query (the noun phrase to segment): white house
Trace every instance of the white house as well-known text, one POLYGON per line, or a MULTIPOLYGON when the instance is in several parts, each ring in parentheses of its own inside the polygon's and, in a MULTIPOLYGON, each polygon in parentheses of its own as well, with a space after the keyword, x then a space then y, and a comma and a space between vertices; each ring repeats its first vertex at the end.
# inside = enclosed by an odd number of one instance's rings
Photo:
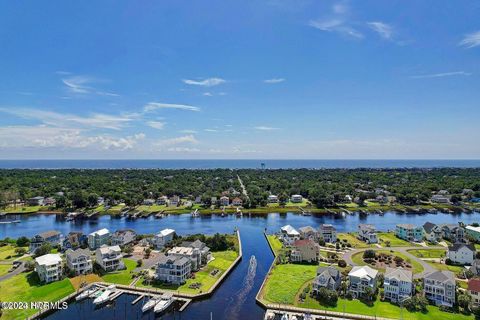
POLYGON ((315 294, 319 292, 320 288, 324 287, 330 290, 336 291, 340 286, 341 282, 341 273, 337 268, 330 266, 326 267, 319 267, 317 270, 317 275, 312 284, 312 292, 315 294))
POLYGON ((375 292, 377 285, 377 281, 378 271, 368 266, 354 266, 348 275, 349 282, 348 291, 356 298, 361 297, 365 293, 365 289, 368 287, 372 289, 372 292, 375 292))
POLYGON ((66 264, 69 269, 74 271, 76 275, 92 273, 93 267, 90 251, 87 249, 79 249, 75 250, 69 249, 65 252, 66 256, 66 264))
POLYGON ((326 243, 335 243, 337 240, 336 228, 333 225, 329 224, 321 224, 319 227, 318 231, 319 233, 319 237, 322 237, 326 243))
POLYGON ((426 222, 423 226, 423 234, 425 238, 428 242, 435 243, 436 243, 442 240, 442 230, 440 226, 430 222, 426 222))
POLYGON ((450 198, 447 196, 439 194, 438 194, 431 196, 431 202, 436 203, 446 204, 450 203, 450 198))
POLYGON ((116 245, 123 246, 131 243, 135 241, 137 235, 135 231, 131 229, 125 229, 121 230, 118 230, 113 233, 111 237, 111 245, 116 245))
POLYGON ((448 247, 447 258, 451 260, 454 263, 465 265, 471 265, 475 259, 476 250, 474 245, 472 244, 457 243, 448 247))
POLYGON ((110 241, 111 235, 108 229, 104 228, 97 231, 90 233, 87 240, 88 242, 88 246, 93 250, 99 248, 104 245, 108 245, 110 241))
POLYGON ((58 254, 46 254, 35 259, 35 269, 41 281, 47 283, 60 280, 62 277, 63 264, 61 256, 58 254))
POLYGON ((162 254, 159 259, 156 269, 155 277, 158 281, 170 283, 178 285, 185 283, 189 277, 191 273, 191 262, 187 257, 167 256, 162 254))
POLYGON ((413 275, 411 271, 400 268, 393 268, 387 267, 384 277, 384 298, 393 302, 397 302, 401 301, 407 297, 412 296, 414 287, 413 280, 413 275))
POLYGON ((175 230, 171 229, 163 229, 163 230, 156 234, 153 239, 152 242, 156 249, 162 249, 166 245, 172 241, 175 233, 175 230))
POLYGON ((219 202, 220 200, 220 205, 223 206, 228 206, 230 203, 229 197, 225 196, 221 196, 219 202))
POLYGON ((268 203, 278 203, 279 201, 278 196, 274 195, 269 195, 268 198, 268 203))
POLYGON ((377 243, 378 241, 376 230, 375 226, 374 226, 370 224, 359 224, 358 229, 358 238, 368 243, 377 243))
POLYGON ((299 203, 303 202, 303 197, 301 195, 295 194, 296 195, 292 195, 291 198, 291 202, 294 203, 299 203))
POLYGON ((284 243, 285 244, 289 245, 293 243, 295 241, 300 239, 300 233, 294 228, 290 225, 286 225, 286 226, 281 227, 280 234, 281 239, 284 243))
POLYGON ((121 251, 120 247, 117 245, 115 246, 103 246, 97 249, 95 254, 96 256, 96 261, 104 271, 109 272, 125 268, 123 263, 121 251))

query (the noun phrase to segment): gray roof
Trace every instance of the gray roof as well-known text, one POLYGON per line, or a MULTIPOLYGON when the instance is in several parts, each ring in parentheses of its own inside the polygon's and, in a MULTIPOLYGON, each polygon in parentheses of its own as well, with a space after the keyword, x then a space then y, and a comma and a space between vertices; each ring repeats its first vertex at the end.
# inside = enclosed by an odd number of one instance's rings
POLYGON ((431 233, 434 227, 437 227, 437 225, 433 223, 429 222, 427 222, 423 225, 423 229, 428 233, 431 233))
POLYGON ((69 249, 65 252, 67 256, 74 258, 77 258, 81 256, 85 256, 90 257, 90 251, 87 249, 82 249, 80 248, 76 250, 69 249))
POLYGON ((52 231, 48 231, 40 233, 39 236, 41 236, 43 238, 49 238, 51 237, 60 235, 60 232, 55 230, 50 230, 52 231))
POLYGON ((387 267, 386 270, 385 274, 385 278, 394 278, 401 281, 412 282, 413 276, 412 272, 408 270, 401 268, 393 268, 387 267))
POLYGON ((198 240, 196 240, 192 242, 182 242, 181 246, 184 247, 189 247, 193 248, 200 249, 208 248, 205 243, 197 239, 198 240))
POLYGON ((376 230, 375 226, 371 224, 360 224, 358 225, 359 229, 363 230, 374 231, 376 230))
POLYGON ((449 271, 444 271, 438 270, 440 271, 436 271, 429 273, 425 275, 424 279, 428 279, 443 282, 449 282, 453 284, 455 284, 455 276, 453 272, 449 271))
POLYGON ((335 231, 336 230, 334 226, 331 224, 321 224, 319 227, 320 230, 331 230, 335 231))
POLYGON ((327 275, 331 277, 336 278, 339 276, 340 276, 340 272, 337 268, 330 266, 326 267, 319 267, 317 270, 317 276, 322 274, 327 275))
POLYGON ((474 245, 472 244, 458 243, 456 243, 448 247, 448 250, 451 251, 457 251, 462 248, 465 247, 467 247, 471 251, 475 252, 476 250, 474 245))
POLYGON ((307 226, 299 228, 299 231, 303 233, 313 232, 317 232, 316 231, 313 227, 310 226, 307 226))
POLYGON ((418 227, 412 224, 397 224, 397 228, 398 227, 406 229, 414 229, 418 227))
POLYGON ((171 263, 171 264, 180 266, 190 262, 190 261, 188 258, 184 257, 173 256, 169 256, 162 254, 161 254, 159 258, 158 263, 163 264, 171 263))

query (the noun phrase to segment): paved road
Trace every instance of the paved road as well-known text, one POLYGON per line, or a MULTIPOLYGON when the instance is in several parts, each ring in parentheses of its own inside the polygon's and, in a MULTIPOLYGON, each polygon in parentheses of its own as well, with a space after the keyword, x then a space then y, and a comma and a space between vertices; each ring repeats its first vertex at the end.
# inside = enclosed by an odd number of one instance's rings
POLYGON ((246 189, 244 185, 242 180, 241 179, 239 175, 237 175, 238 180, 240 185, 242 189, 242 192, 249 202, 249 197, 246 189))
POLYGON ((432 272, 437 270, 425 261, 409 253, 408 250, 423 249, 421 250, 438 249, 446 249, 441 246, 434 246, 426 248, 424 247, 412 246, 410 247, 395 247, 373 248, 367 248, 355 249, 347 252, 343 255, 343 259, 351 266, 356 266, 356 263, 353 262, 352 257, 354 254, 368 250, 372 250, 376 251, 381 250, 390 250, 401 253, 411 259, 421 264, 424 270, 422 273, 418 273, 414 275, 414 278, 423 278, 426 273, 432 272))
POLYGON ((25 271, 25 264, 23 261, 14 271, 9 273, 5 275, 0 277, 0 282, 1 282, 8 279, 25 271))

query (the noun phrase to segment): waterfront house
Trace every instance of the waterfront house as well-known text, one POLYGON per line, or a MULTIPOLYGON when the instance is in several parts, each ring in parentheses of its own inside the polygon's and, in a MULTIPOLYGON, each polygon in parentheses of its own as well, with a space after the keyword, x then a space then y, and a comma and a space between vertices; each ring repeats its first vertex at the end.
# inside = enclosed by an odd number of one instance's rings
POLYGON ((196 196, 194 201, 196 205, 197 204, 202 204, 202 197, 200 196, 196 196))
POLYGON ((318 239, 319 234, 317 230, 310 226, 306 226, 304 227, 300 227, 298 230, 300 234, 300 238, 303 239, 308 239, 312 240, 317 241, 318 239))
POLYGON ((108 229, 104 228, 97 231, 90 233, 87 240, 89 248, 92 250, 99 248, 104 245, 108 245, 109 244, 111 239, 111 235, 108 229))
POLYGON ((468 267, 468 270, 472 272, 474 276, 480 276, 480 259, 474 259, 474 260, 470 267, 468 267))
POLYGON ((290 262, 306 262, 310 263, 314 262, 318 262, 320 257, 320 246, 313 241, 308 239, 300 240, 295 241, 292 245, 292 249, 290 255, 290 262))
POLYGON ((319 267, 317 270, 316 276, 312 284, 312 293, 316 295, 322 287, 332 290, 336 291, 340 287, 341 281, 341 273, 337 268, 330 266, 326 267, 319 267))
POLYGON ((169 206, 176 207, 180 204, 180 197, 177 195, 172 196, 169 200, 169 206))
POLYGON ((464 229, 460 226, 456 224, 442 224, 441 226, 442 234, 443 238, 453 243, 461 242, 465 242, 465 234, 464 229))
POLYGON ((286 226, 281 227, 280 234, 280 239, 282 240, 284 244, 289 245, 293 243, 295 241, 300 239, 300 233, 290 225, 286 225, 286 226))
POLYGON ((413 275, 411 271, 400 268, 393 268, 387 267, 384 277, 384 295, 385 299, 395 303, 399 302, 408 297, 412 296, 413 292, 414 292, 413 275))
POLYGON ((472 238, 474 241, 479 242, 480 242, 480 227, 477 227, 471 226, 470 225, 465 227, 465 231, 468 237, 472 238))
POLYGON ((443 233, 440 226, 430 222, 426 222, 423 226, 423 234, 426 240, 431 243, 437 243, 442 240, 442 235, 443 233))
POLYGON ((31 239, 29 247, 29 252, 34 253, 36 249, 40 247, 44 244, 47 243, 51 245, 53 247, 57 246, 61 246, 63 243, 63 236, 59 231, 51 230, 52 231, 48 231, 40 233, 36 235, 31 239))
POLYGON ((32 206, 43 206, 44 204, 44 197, 40 196, 35 196, 37 197, 33 197, 26 200, 27 205, 32 206))
POLYGON ((166 205, 167 203, 168 197, 164 196, 159 197, 156 201, 156 204, 159 205, 166 205))
POLYGON ((439 194, 438 194, 431 196, 431 201, 432 203, 449 204, 450 202, 450 198, 448 196, 439 194))
POLYGON ((218 200, 217 197, 211 197, 210 201, 211 199, 211 205, 216 205, 218 200))
POLYGON ((159 257, 158 263, 156 267, 155 277, 157 281, 159 281, 173 284, 178 285, 185 283, 190 276, 191 272, 191 262, 188 258, 184 257, 172 256, 167 256, 163 254, 159 257))
POLYGON ((446 257, 452 262, 458 264, 467 265, 465 264, 471 265, 474 261, 476 253, 475 247, 473 244, 457 243, 448 247, 448 249, 446 257))
POLYGON ((279 201, 278 196, 276 195, 269 195, 267 200, 269 204, 270 203, 278 203, 279 201))
POLYGON ((367 243, 377 243, 378 241, 376 230, 375 226, 370 224, 359 224, 358 229, 358 238, 363 241, 367 243))
POLYGON ((351 195, 345 195, 344 200, 346 201, 344 202, 351 203, 353 199, 351 195))
POLYGON ((46 254, 35 259, 35 269, 41 282, 48 283, 60 280, 62 277, 63 263, 60 254, 46 254))
POLYGON ((65 252, 66 258, 66 264, 69 269, 75 272, 76 275, 92 273, 93 267, 90 251, 87 249, 79 249, 75 250, 69 249, 65 252))
POLYGON ((452 307, 455 302, 455 295, 456 289, 455 276, 453 272, 449 271, 436 271, 428 273, 424 277, 424 287, 423 285, 425 299, 426 298, 433 303, 438 306, 443 306, 452 307))
POLYGON ((468 282, 468 286, 467 291, 471 298, 471 307, 476 308, 480 307, 480 279, 470 279, 468 282))
POLYGON ((421 242, 423 239, 423 229, 422 227, 418 227, 412 224, 396 224, 395 234, 397 237, 406 241, 415 242, 421 242))
POLYGON ((155 248, 157 249, 161 249, 163 248, 169 243, 173 240, 175 234, 175 230, 171 229, 164 229, 154 235, 152 242, 155 248))
POLYGON ((319 227, 318 231, 320 239, 322 237, 324 241, 328 243, 335 243, 337 240, 336 228, 331 224, 321 224, 319 227))
POLYGON ((229 197, 227 196, 221 196, 219 202, 220 200, 220 206, 229 206, 230 202, 229 197))
POLYGON ((46 206, 50 206, 48 207, 55 206, 56 202, 55 198, 51 197, 48 197, 44 199, 44 201, 43 205, 46 206))
POLYGON ((155 200, 153 199, 144 199, 143 201, 143 205, 149 206, 153 206, 151 205, 155 204, 155 200))
POLYGON ((377 287, 377 281, 378 271, 368 266, 354 266, 348 274, 348 278, 349 282, 348 291, 356 298, 362 297, 365 292, 365 289, 368 287, 372 289, 372 292, 375 292, 377 287))
POLYGON ((105 200, 104 198, 99 196, 98 198, 97 196, 97 205, 100 206, 104 205, 105 204, 105 200))
POLYGON ((97 248, 95 253, 96 261, 104 271, 109 272, 122 269, 125 269, 122 259, 121 249, 118 245, 114 246, 105 246, 97 248))
POLYGON ((235 206, 242 206, 243 204, 243 202, 241 198, 237 197, 232 200, 232 205, 235 206))
POLYGON ((116 245, 123 246, 131 243, 135 241, 137 235, 135 231, 131 229, 125 229, 121 230, 118 230, 113 233, 111 237, 111 245, 116 245))
POLYGON ((169 257, 186 258, 190 261, 191 265, 191 270, 193 271, 197 271, 201 266, 201 257, 200 250, 190 247, 176 246, 178 247, 173 247, 172 249, 168 250, 168 255, 169 257))
POLYGON ((82 246, 87 244, 87 236, 85 235, 81 232, 69 232, 68 234, 63 241, 62 245, 63 249, 75 249, 82 246))
POLYGON ((187 241, 182 242, 181 246, 186 247, 191 247, 199 251, 200 255, 200 259, 199 263, 202 265, 207 264, 212 258, 211 254, 210 249, 207 245, 198 239, 192 242, 185 242, 187 241))
POLYGON ((303 201, 303 197, 301 195, 295 194, 291 196, 291 202, 294 203, 302 203, 303 201))

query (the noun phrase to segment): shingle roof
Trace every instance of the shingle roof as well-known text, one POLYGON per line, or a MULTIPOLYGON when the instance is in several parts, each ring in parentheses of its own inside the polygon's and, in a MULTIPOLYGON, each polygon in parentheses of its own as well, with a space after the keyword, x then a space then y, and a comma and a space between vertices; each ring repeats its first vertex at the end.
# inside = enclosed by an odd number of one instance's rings
POLYGON ((372 279, 373 279, 377 276, 378 272, 378 271, 368 266, 356 266, 352 268, 353 269, 349 272, 348 276, 352 276, 360 278, 368 277, 372 279))
POLYGON ((73 258, 77 258, 81 256, 85 256, 89 257, 90 255, 90 251, 87 249, 82 249, 80 248, 76 250, 69 249, 66 251, 66 255, 71 257, 73 258))
POLYGON ((307 226, 299 228, 299 231, 303 233, 313 232, 317 231, 312 227, 310 226, 307 226))
POLYGON ((48 238, 59 235, 60 233, 61 232, 54 230, 49 231, 43 232, 39 234, 42 238, 48 238))
POLYGON ((470 279, 468 282, 468 289, 469 291, 480 292, 480 279, 470 279))
POLYGON ((170 263, 174 265, 183 265, 189 262, 190 261, 189 259, 185 257, 171 256, 167 256, 163 254, 161 254, 159 258, 158 263, 163 264, 170 263))
POLYGON ((431 233, 433 228, 437 226, 436 224, 430 222, 426 222, 423 226, 423 228, 427 233, 431 233))
POLYGON ((448 250, 451 251, 457 251, 462 248, 465 247, 466 247, 472 251, 475 252, 475 246, 472 244, 458 243, 456 243, 448 247, 448 250))
POLYGON ((413 277, 413 275, 411 271, 403 269, 404 268, 393 268, 387 267, 386 270, 385 274, 385 278, 394 278, 403 281, 407 281, 411 282, 413 277))
POLYGON ((443 282, 448 282, 455 283, 455 276, 453 272, 449 271, 444 271, 438 270, 440 271, 436 271, 426 274, 424 278, 425 279, 429 279, 438 281, 443 282))

